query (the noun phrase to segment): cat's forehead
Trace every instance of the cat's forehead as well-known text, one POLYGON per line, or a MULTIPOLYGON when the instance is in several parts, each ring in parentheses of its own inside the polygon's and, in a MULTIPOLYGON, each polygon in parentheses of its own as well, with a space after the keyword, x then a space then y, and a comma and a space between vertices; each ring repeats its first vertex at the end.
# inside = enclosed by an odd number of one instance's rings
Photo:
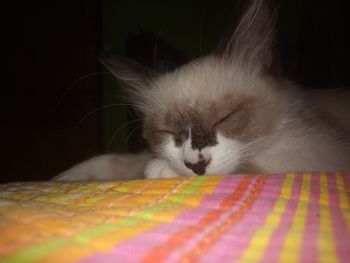
POLYGON ((254 74, 249 74, 242 69, 221 59, 214 57, 208 57, 204 58, 198 59, 186 65, 171 73, 163 75, 156 80, 151 91, 152 95, 163 102, 166 105, 176 101, 196 104, 196 102, 221 100, 224 95, 231 94, 234 96, 240 96, 240 94, 246 94, 256 82, 254 74))
POLYGON ((190 63, 170 73, 161 76, 153 82, 150 89, 144 90, 142 101, 142 109, 145 114, 149 116, 154 116, 159 114, 163 115, 170 112, 170 114, 189 112, 189 109, 194 109, 198 116, 216 116, 218 113, 226 111, 247 98, 255 98, 264 99, 271 91, 270 87, 272 82, 266 81, 264 77, 254 72, 248 71, 215 57, 206 57, 190 63))
POLYGON ((206 92, 212 93, 213 89, 218 91, 227 83, 223 83, 231 79, 236 72, 230 72, 226 66, 223 62, 217 59, 210 57, 198 59, 188 64, 169 74, 166 74, 159 79, 158 85, 165 91, 171 90, 178 93, 178 95, 181 91, 183 95, 200 95, 206 92))

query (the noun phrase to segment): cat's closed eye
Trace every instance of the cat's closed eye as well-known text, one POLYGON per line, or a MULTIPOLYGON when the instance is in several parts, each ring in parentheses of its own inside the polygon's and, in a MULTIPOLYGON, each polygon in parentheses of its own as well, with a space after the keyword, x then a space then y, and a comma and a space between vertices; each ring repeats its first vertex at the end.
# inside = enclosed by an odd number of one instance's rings
POLYGON ((238 113, 240 108, 239 107, 235 107, 234 109, 227 113, 228 114, 223 115, 223 117, 219 118, 219 120, 214 123, 213 128, 217 128, 217 126, 223 123, 229 119, 231 118, 229 117, 231 117, 237 113, 238 113))
POLYGON ((170 130, 164 129, 156 129, 152 132, 160 134, 166 134, 175 136, 175 132, 170 130))

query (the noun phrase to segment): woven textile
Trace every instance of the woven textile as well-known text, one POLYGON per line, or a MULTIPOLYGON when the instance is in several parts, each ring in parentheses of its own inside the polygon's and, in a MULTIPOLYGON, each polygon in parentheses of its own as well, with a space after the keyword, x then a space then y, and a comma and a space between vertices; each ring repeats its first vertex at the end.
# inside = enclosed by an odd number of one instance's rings
POLYGON ((83 182, 65 183, 59 182, 13 183, 0 185, 0 262, 201 262, 350 262, 350 175, 343 173, 317 173, 313 174, 291 173, 287 174, 256 176, 249 175, 182 177, 171 179, 143 180, 124 182, 83 182))

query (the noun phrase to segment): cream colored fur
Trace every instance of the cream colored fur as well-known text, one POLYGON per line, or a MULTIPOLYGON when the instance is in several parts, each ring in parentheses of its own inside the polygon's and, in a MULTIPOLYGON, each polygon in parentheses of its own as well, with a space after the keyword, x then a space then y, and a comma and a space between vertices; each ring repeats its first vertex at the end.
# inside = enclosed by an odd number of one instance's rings
POLYGON ((60 181, 70 181, 99 180, 130 180, 142 178, 144 177, 144 168, 146 164, 150 159, 150 155, 144 153, 142 154, 134 154, 136 155, 128 154, 123 155, 113 154, 103 155, 94 157, 84 162, 80 163, 65 171, 57 176, 53 178, 53 180, 60 181))

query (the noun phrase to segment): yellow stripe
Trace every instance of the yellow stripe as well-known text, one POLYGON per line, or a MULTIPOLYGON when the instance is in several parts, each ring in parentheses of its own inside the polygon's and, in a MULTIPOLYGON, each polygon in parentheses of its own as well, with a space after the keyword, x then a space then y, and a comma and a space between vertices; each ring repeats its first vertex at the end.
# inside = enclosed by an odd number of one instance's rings
POLYGON ((199 184, 195 181, 209 181, 204 194, 196 194, 195 203, 193 199, 192 204, 199 205, 201 200, 207 195, 211 195, 223 178, 215 177, 195 177, 193 178, 180 178, 170 184, 168 180, 161 180, 157 181, 146 191, 150 192, 144 196, 151 195, 152 189, 159 189, 159 184, 167 183, 167 189, 162 189, 160 194, 153 194, 157 200, 158 199, 171 190, 170 186, 174 187, 171 195, 166 195, 166 196, 160 205, 164 204, 159 211, 155 211, 154 217, 163 219, 161 221, 155 220, 140 220, 139 217, 142 213, 145 213, 153 207, 146 207, 142 209, 129 218, 123 218, 116 216, 115 220, 111 223, 117 226, 123 222, 130 223, 130 227, 124 228, 114 227, 117 229, 108 231, 100 235, 93 236, 86 241, 86 245, 84 246, 76 242, 72 242, 67 246, 63 246, 48 254, 39 261, 37 262, 53 262, 57 261, 62 262, 71 262, 88 256, 97 251, 102 252, 106 252, 121 242, 132 238, 140 234, 153 229, 162 222, 169 222, 188 209, 188 205, 180 205, 176 208, 167 209, 167 204, 172 204, 174 197, 180 196, 185 193, 186 199, 181 203, 186 204, 188 187, 193 187, 193 184, 199 184), (182 186, 177 189, 176 186, 182 186))
POLYGON ((310 190, 311 180, 311 174, 304 174, 302 182, 301 189, 297 206, 294 216, 292 225, 287 234, 281 254, 280 258, 280 262, 299 262, 300 250, 302 244, 302 240, 304 232, 306 220, 309 201, 310 190))
POLYGON ((319 248, 319 262, 323 262, 327 263, 338 262, 335 250, 335 243, 333 235, 330 211, 329 206, 329 198, 328 187, 327 176, 323 172, 320 176, 320 230, 320 234, 318 242, 319 248))
POLYGON ((336 182, 339 198, 339 205, 342 210, 344 219, 345 219, 347 226, 349 233, 350 231, 350 211, 349 198, 346 192, 345 187, 345 183, 343 179, 343 177, 340 173, 336 173, 336 182))
POLYGON ((142 188, 145 184, 144 182, 140 180, 141 181, 129 181, 125 182, 118 187, 115 188, 112 192, 108 193, 108 189, 100 187, 96 187, 96 190, 90 194, 89 195, 84 201, 84 205, 86 205, 90 206, 95 205, 102 206, 104 202, 102 201, 105 200, 111 202, 110 198, 115 198, 115 195, 118 193, 123 196, 128 195, 133 195, 138 189, 142 188))
POLYGON ((290 173, 286 175, 286 177, 283 183, 279 198, 276 202, 272 210, 267 217, 265 224, 259 229, 256 232, 252 238, 247 248, 238 262, 255 262, 260 261, 269 243, 270 238, 275 230, 279 225, 283 214, 286 208, 287 203, 291 196, 294 182, 295 180, 295 174, 290 173))

